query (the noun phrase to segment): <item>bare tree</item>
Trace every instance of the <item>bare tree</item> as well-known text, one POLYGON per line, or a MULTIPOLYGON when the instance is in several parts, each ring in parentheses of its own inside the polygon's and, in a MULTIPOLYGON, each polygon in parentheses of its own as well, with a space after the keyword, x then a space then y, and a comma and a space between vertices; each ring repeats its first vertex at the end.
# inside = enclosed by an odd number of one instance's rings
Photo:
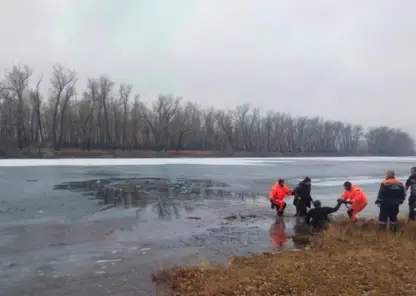
POLYGON ((53 145, 55 149, 59 149, 61 145, 64 131, 64 115, 69 101, 76 93, 75 87, 77 80, 77 75, 75 71, 66 69, 61 64, 57 64, 53 66, 53 72, 51 80, 52 89, 52 93, 50 101, 53 106, 52 125, 52 129, 51 127, 53 145), (58 118, 59 120, 59 136, 58 133, 58 118))
POLYGON ((147 112, 143 115, 149 127, 154 139, 155 143, 155 147, 158 151, 162 149, 167 150, 166 144, 169 136, 168 133, 169 125, 172 119, 176 113, 180 106, 181 98, 177 98, 175 99, 171 96, 165 96, 161 95, 158 99, 153 105, 152 109, 153 113, 147 112))
POLYGON ((414 141, 408 134, 404 132, 399 129, 395 129, 386 126, 382 127, 370 128, 366 136, 368 148, 369 153, 377 155, 391 155, 395 156, 406 155, 412 155, 414 152, 414 141))
POLYGON ((127 138, 127 125, 128 121, 129 103, 130 95, 132 91, 133 86, 131 85, 121 84, 119 89, 120 99, 122 103, 123 107, 123 121, 122 148, 124 149, 126 148, 127 138))
POLYGON ((228 145, 228 148, 234 151, 236 150, 236 146, 234 141, 237 135, 236 132, 234 118, 235 117, 233 112, 229 110, 227 113, 225 111, 221 110, 216 113, 216 119, 221 129, 225 136, 226 141, 228 145))
POLYGON ((43 133, 42 122, 42 117, 41 110, 42 106, 43 98, 40 92, 40 85, 43 79, 42 75, 38 80, 38 81, 35 88, 30 90, 29 92, 29 96, 31 100, 33 106, 33 110, 31 120, 32 125, 31 123, 33 137, 36 142, 42 143, 44 139, 43 133))
POLYGON ((360 154, 383 155, 414 155, 414 141, 409 135, 401 130, 388 127, 376 127, 365 130, 363 126, 346 122, 334 121, 316 117, 296 117, 270 110, 264 113, 248 104, 241 105, 232 110, 220 110, 213 108, 202 108, 196 104, 171 95, 160 95, 149 107, 132 93, 132 85, 121 83, 118 87, 106 76, 88 79, 86 89, 77 97, 76 86, 78 79, 76 72, 58 64, 53 67, 49 97, 49 101, 45 101, 41 89, 42 77, 30 88, 32 70, 27 66, 17 66, 5 74, 0 86, 0 154, 4 156, 11 155, 13 151, 34 145, 47 148, 51 142, 54 148, 102 149, 185 150, 206 150, 215 151, 228 155, 244 154, 253 155, 356 155, 360 154))
POLYGON ((112 143, 112 139, 111 135, 109 117, 108 102, 110 98, 110 96, 114 86, 114 82, 113 82, 107 77, 103 76, 99 78, 98 99, 99 97, 100 107, 103 109, 104 115, 105 136, 106 136, 105 142, 107 143, 111 143, 110 145, 114 147, 114 143, 112 143))
POLYGON ((14 66, 13 69, 5 74, 5 80, 0 88, 0 92, 4 93, 3 98, 12 102, 17 105, 17 138, 18 146, 21 150, 27 143, 27 136, 26 131, 24 125, 24 98, 29 82, 29 80, 33 72, 27 65, 22 66, 14 66))

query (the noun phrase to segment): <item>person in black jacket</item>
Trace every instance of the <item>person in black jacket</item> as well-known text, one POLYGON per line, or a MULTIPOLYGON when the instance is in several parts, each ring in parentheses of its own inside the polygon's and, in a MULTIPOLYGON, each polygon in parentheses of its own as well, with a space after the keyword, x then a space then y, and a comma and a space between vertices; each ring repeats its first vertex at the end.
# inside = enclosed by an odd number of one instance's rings
POLYGON ((408 218, 413 221, 416 220, 416 167, 412 167, 411 170, 411 174, 407 180, 405 185, 405 189, 406 193, 410 188, 410 195, 408 200, 409 206, 409 214, 408 218))
POLYGON ((316 200, 313 202, 314 208, 308 211, 306 215, 305 220, 306 224, 311 226, 314 231, 320 231, 327 228, 329 222, 329 218, 328 215, 337 211, 340 207, 345 202, 340 199, 338 199, 338 204, 334 207, 323 207, 322 208, 320 200, 316 200))
POLYGON ((311 193, 311 180, 309 177, 305 177, 303 181, 301 181, 298 185, 293 191, 295 197, 293 203, 294 204, 296 208, 296 212, 295 216, 304 217, 306 216, 307 212, 307 208, 311 207, 312 200, 311 193))
POLYGON ((389 171, 386 173, 386 177, 381 184, 380 187, 377 198, 375 203, 380 207, 379 218, 379 229, 386 229, 387 221, 390 220, 390 227, 392 231, 396 231, 397 227, 397 216, 399 212, 399 206, 404 202, 405 198, 405 187, 399 180, 395 179, 395 175, 393 171, 389 171))

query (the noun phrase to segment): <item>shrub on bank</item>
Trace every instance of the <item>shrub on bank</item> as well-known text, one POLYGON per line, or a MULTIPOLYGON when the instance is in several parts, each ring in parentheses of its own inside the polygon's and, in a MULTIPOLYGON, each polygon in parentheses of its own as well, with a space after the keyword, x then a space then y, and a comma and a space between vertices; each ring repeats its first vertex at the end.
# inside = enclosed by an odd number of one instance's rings
POLYGON ((333 222, 329 230, 311 238, 309 247, 299 252, 287 251, 279 253, 265 253, 244 257, 232 258, 227 264, 221 265, 186 267, 179 267, 161 271, 154 275, 155 284, 166 286, 170 291, 167 295, 183 296, 254 295, 323 295, 327 296, 352 295, 402 295, 416 295, 416 258, 415 254, 416 230, 416 224, 401 220, 396 235, 389 232, 378 232, 376 220, 371 219, 361 221, 355 225, 345 220, 338 220, 333 222))

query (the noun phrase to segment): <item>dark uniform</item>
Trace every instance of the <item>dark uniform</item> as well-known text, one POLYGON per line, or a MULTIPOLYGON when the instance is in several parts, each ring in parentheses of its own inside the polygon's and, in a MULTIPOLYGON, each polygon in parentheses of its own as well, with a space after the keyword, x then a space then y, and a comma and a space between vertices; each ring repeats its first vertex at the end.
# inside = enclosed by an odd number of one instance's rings
POLYGON ((308 211, 306 215, 305 220, 306 224, 312 226, 312 227, 314 231, 319 231, 326 228, 329 222, 329 218, 328 215, 333 213, 337 211, 344 202, 340 200, 338 200, 338 204, 334 207, 322 207, 320 201, 314 201, 314 208, 308 211))
POLYGON ((395 176, 391 176, 384 179, 380 187, 376 202, 375 203, 380 206, 379 221, 379 227, 383 229, 386 228, 387 221, 390 220, 390 225, 392 230, 396 230, 397 216, 399 212, 399 206, 404 202, 405 198, 405 189, 402 183, 398 180, 393 177, 395 176))
POLYGON ((311 207, 312 200, 311 193, 311 180, 309 177, 305 177, 305 179, 298 184, 298 185, 293 191, 295 197, 293 203, 295 205, 296 209, 296 216, 305 217, 307 213, 307 208, 311 207))
POLYGON ((407 180, 405 186, 405 191, 409 190, 410 188, 410 195, 408 200, 409 204, 409 220, 416 220, 416 168, 412 168, 412 173, 407 180))

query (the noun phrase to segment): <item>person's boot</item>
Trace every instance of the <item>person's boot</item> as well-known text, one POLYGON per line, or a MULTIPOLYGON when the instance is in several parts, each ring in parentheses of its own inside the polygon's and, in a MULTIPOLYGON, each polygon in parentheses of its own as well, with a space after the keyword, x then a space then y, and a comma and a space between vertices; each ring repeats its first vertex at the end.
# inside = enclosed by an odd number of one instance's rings
POLYGON ((397 225, 395 222, 394 224, 390 224, 390 230, 392 233, 396 233, 397 231, 397 225))
POLYGON ((407 220, 411 221, 415 221, 416 219, 415 219, 416 217, 415 206, 414 204, 410 204, 409 207, 409 217, 408 215, 409 219, 407 220))
POLYGON ((352 219, 352 215, 353 211, 354 210, 350 209, 347 211, 347 213, 350 219, 352 219))
POLYGON ((282 217, 284 212, 282 211, 278 211, 277 214, 279 217, 282 217))

